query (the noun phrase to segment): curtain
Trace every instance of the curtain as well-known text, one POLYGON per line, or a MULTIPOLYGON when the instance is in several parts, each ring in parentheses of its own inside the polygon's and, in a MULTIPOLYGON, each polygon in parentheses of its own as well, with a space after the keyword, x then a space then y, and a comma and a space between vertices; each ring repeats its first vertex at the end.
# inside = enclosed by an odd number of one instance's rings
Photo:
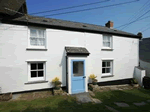
POLYGON ((30 35, 30 44, 34 46, 44 46, 45 44, 45 34, 44 30, 37 30, 31 29, 30 32, 31 32, 30 35))

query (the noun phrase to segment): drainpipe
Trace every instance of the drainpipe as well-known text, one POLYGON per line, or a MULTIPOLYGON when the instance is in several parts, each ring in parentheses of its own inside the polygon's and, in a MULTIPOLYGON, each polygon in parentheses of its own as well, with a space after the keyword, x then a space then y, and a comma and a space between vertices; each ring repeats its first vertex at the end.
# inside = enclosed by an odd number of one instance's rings
POLYGON ((66 88, 68 94, 68 57, 66 55, 66 88))

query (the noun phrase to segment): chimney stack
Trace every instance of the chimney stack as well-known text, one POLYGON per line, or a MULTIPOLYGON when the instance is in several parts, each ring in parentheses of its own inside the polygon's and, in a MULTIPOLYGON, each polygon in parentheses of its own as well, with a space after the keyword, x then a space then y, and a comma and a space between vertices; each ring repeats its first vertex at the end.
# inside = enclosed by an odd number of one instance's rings
POLYGON ((137 32, 139 33, 137 35, 141 37, 140 39, 142 39, 143 36, 141 32, 137 32))
POLYGON ((140 32, 139 31, 137 35, 142 37, 142 33, 140 32))
POLYGON ((111 21, 109 21, 104 25, 109 28, 113 28, 113 22, 111 21))

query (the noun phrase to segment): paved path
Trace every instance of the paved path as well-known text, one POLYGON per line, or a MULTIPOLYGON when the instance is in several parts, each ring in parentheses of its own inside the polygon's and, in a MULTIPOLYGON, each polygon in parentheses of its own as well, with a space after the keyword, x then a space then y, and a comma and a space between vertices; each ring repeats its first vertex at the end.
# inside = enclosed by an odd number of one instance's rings
POLYGON ((128 107, 130 106, 126 103, 122 102, 115 102, 113 103, 120 107, 128 107))
POLYGON ((99 100, 100 99, 92 98, 88 92, 83 93, 75 94, 74 94, 70 96, 75 96, 77 100, 78 103, 91 103, 89 102, 96 103, 103 103, 99 100))

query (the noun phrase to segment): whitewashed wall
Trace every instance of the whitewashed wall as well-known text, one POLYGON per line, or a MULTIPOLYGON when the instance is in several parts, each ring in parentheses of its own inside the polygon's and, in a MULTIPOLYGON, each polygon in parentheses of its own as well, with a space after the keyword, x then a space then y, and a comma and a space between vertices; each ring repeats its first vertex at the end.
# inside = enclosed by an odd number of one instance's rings
POLYGON ((149 76, 150 78, 150 63, 142 60, 140 60, 140 67, 144 68, 146 71, 146 76, 149 76))
POLYGON ((102 51, 102 35, 100 34, 89 33, 85 33, 70 31, 60 30, 48 29, 46 30, 47 34, 47 51, 27 50, 26 49, 28 46, 28 31, 26 26, 0 24, 0 72, 1 70, 0 79, 0 85, 2 93, 11 92, 16 92, 29 90, 33 90, 53 87, 50 84, 50 82, 46 83, 31 84, 25 85, 28 81, 27 64, 26 60, 39 59, 47 59, 46 66, 46 81, 50 81, 57 76, 60 78, 63 83, 62 85, 65 86, 66 84, 66 75, 65 54, 64 47, 67 46, 77 46, 77 47, 81 46, 85 47, 90 51, 90 55, 87 59, 87 78, 91 74, 97 75, 98 81, 101 82, 129 78, 133 78, 134 67, 138 65, 138 48, 139 40, 137 39, 120 37, 118 36, 113 36, 113 51, 102 51), (114 62, 113 73, 114 77, 101 78, 102 72, 101 67, 102 69, 102 58, 114 58, 113 64, 114 62))

